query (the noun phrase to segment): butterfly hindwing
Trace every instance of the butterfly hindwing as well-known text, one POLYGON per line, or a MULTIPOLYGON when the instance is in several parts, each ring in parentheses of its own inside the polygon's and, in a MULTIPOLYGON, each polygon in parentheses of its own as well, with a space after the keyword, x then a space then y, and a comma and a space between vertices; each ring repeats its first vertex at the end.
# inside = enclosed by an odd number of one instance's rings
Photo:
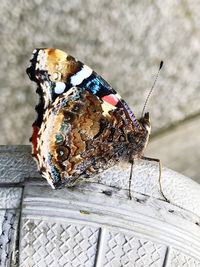
POLYGON ((103 106, 103 100, 100 101, 98 97, 87 91, 77 87, 73 87, 68 92, 57 98, 51 107, 47 109, 44 118, 44 122, 40 130, 40 137, 38 145, 38 156, 41 170, 51 184, 55 187, 63 183, 63 181, 75 179, 81 175, 90 176, 104 170, 113 165, 118 161, 125 157, 129 148, 129 142, 128 137, 132 130, 130 125, 125 122, 126 118, 126 114, 122 111, 117 112, 114 110, 104 113, 103 106))

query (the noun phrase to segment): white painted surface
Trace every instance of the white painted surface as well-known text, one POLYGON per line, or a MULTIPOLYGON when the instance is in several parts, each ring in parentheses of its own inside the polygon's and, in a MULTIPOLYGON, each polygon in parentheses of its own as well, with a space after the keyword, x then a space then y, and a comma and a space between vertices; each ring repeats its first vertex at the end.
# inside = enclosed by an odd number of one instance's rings
MULTIPOLYGON (((129 200, 127 190, 130 167, 126 164, 120 164, 87 181, 79 181, 79 185, 73 188, 64 188, 60 190, 52 190, 48 184, 37 173, 33 176, 34 163, 31 161, 21 169, 21 178, 17 177, 15 189, 23 185, 18 182, 24 180, 24 186, 23 195, 18 195, 18 202, 22 201, 20 222, 20 229, 11 233, 14 241, 19 233, 19 266, 117 266, 138 266, 142 267, 155 266, 189 266, 193 267, 200 266, 200 186, 188 178, 165 168, 162 169, 162 189, 169 202, 166 202, 160 192, 158 181, 158 166, 156 162, 140 161, 134 167, 132 192, 133 200, 129 200)), ((15 147, 7 148, 0 148, 0 159, 4 152, 11 155, 17 155, 16 160, 20 157, 25 161, 29 156, 30 147, 15 147)), ((0 240, 4 237, 3 233, 4 215, 0 214, 2 219, 0 240)), ((15 164, 13 171, 20 168, 15 164)), ((17 212, 19 205, 12 210, 17 212)), ((2 180, 5 186, 5 174, 2 180)), ((6 181, 9 187, 9 177, 6 181)), ((3 185, 1 181, 1 188, 3 192, 3 185)), ((13 249, 9 245, 7 249, 13 249)), ((5 208, 5 213, 9 210, 5 208)), ((16 252, 18 247, 13 250, 16 252)))

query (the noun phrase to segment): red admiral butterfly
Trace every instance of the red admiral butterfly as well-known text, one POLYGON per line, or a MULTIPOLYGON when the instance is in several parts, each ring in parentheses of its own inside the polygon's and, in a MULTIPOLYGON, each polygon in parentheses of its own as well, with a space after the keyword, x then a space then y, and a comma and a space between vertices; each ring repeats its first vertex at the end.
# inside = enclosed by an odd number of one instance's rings
POLYGON ((136 119, 134 115, 126 103, 107 82, 90 68, 66 53, 60 50, 48 49, 37 49, 32 52, 31 65, 27 70, 30 79, 37 83, 38 87, 36 92, 40 95, 40 101, 36 108, 38 115, 37 119, 33 124, 33 132, 31 140, 33 145, 33 155, 37 159, 39 168, 42 174, 47 180, 53 188, 58 188, 63 184, 73 182, 81 175, 87 177, 103 171, 122 160, 126 160, 133 163, 136 158, 141 158, 147 145, 151 128, 149 117, 149 113, 145 113, 140 119, 136 119))

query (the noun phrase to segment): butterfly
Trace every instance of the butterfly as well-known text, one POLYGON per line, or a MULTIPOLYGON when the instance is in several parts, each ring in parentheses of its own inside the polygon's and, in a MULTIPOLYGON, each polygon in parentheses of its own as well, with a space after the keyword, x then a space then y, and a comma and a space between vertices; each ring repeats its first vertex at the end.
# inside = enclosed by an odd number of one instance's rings
POLYGON ((140 119, 137 119, 126 103, 121 97, 105 80, 89 67, 63 51, 56 49, 35 49, 30 60, 31 64, 27 71, 28 77, 38 85, 36 91, 39 95, 39 103, 36 107, 37 114, 37 118, 33 124, 33 133, 31 139, 33 150, 33 155, 36 159, 38 163, 38 167, 43 177, 47 179, 52 188, 59 188, 66 184, 72 183, 81 176, 87 178, 103 171, 111 167, 120 161, 124 160, 133 163, 135 159, 139 159, 143 157, 144 151, 148 143, 151 127, 149 117, 149 113, 145 113, 140 119))

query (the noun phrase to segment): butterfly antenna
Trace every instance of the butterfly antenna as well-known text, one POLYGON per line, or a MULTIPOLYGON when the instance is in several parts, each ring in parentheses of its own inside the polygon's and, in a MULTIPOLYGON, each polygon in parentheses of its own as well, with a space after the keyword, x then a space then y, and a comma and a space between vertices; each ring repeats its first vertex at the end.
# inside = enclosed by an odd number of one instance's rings
POLYGON ((158 71, 156 75, 156 77, 152 86, 149 92, 144 105, 142 112, 142 118, 144 116, 144 112, 146 108, 148 101, 154 88, 156 83, 161 69, 163 65, 163 61, 161 61, 160 64, 158 71))

